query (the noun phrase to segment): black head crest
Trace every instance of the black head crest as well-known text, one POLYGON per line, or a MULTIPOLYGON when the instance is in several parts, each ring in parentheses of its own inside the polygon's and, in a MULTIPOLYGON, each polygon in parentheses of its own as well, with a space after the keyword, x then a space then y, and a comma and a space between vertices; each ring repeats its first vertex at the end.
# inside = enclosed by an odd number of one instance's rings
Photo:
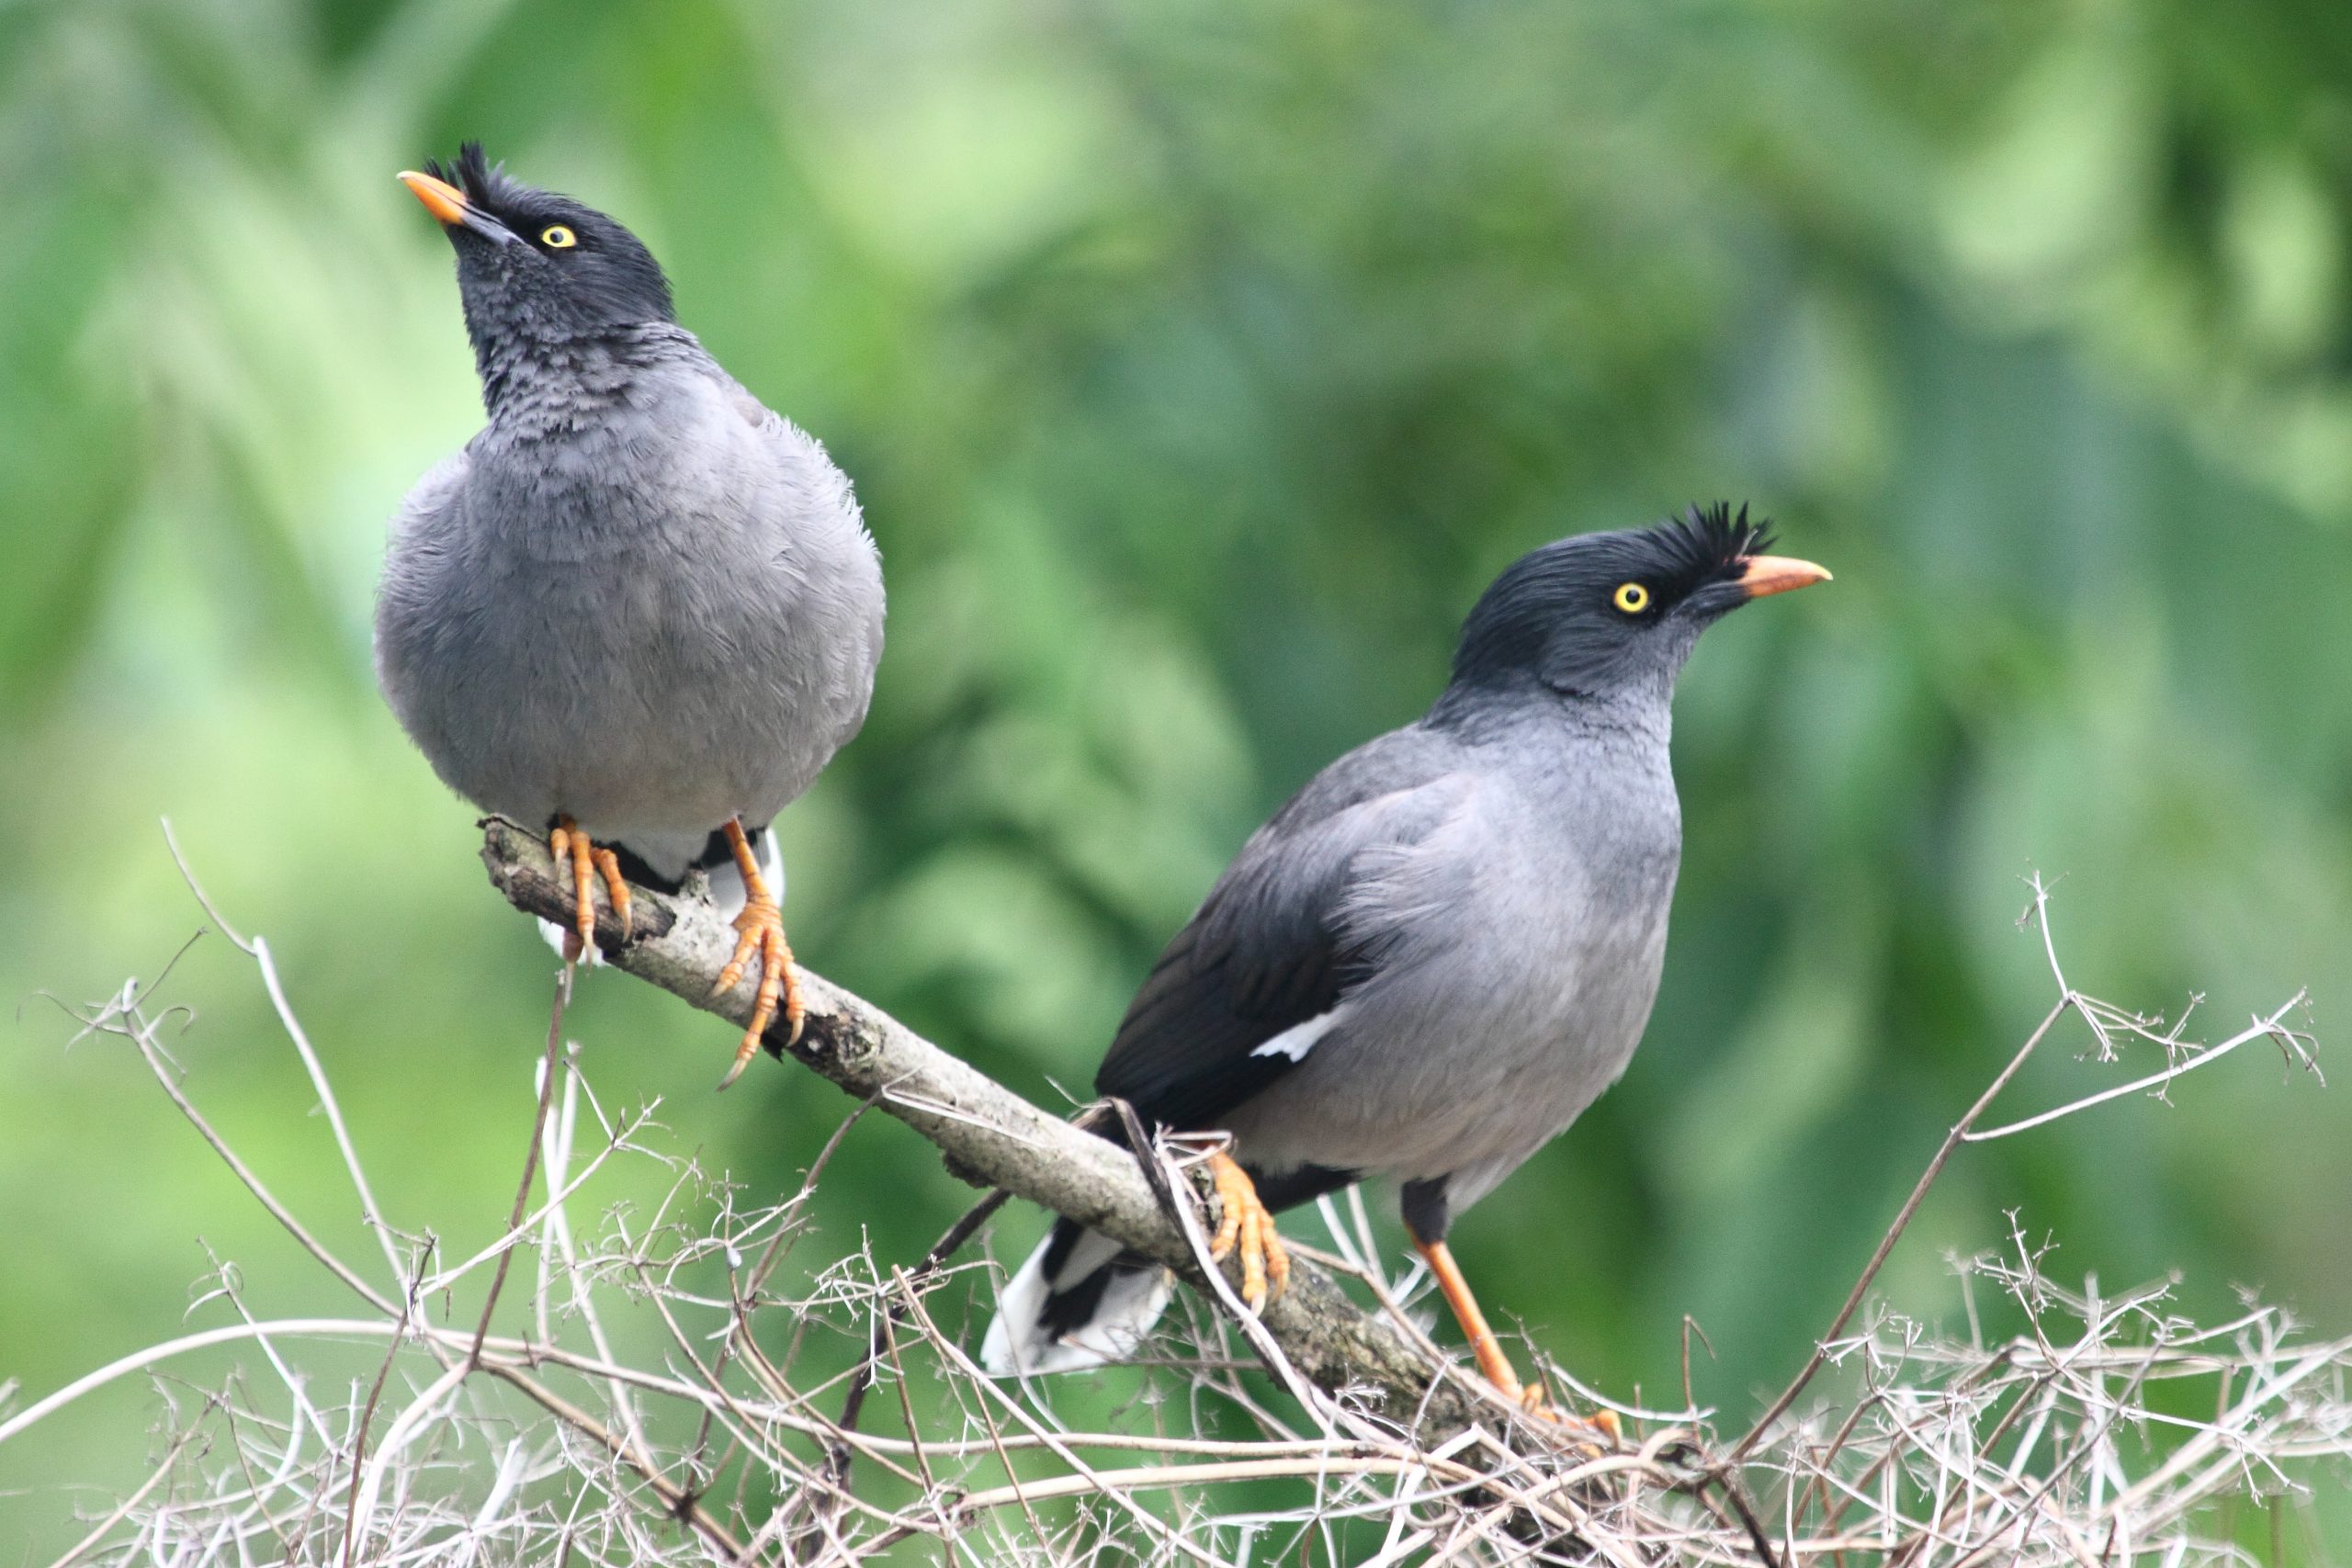
POLYGON ((426 159, 424 171, 458 187, 471 203, 499 216, 529 197, 546 195, 507 176, 503 163, 490 164, 480 141, 468 141, 462 144, 458 155, 446 164, 436 159, 426 159))
POLYGON ((1676 577, 1694 583, 1755 555, 1768 553, 1773 541, 1770 520, 1759 519, 1751 524, 1747 504, 1742 502, 1735 513, 1727 500, 1705 505, 1692 504, 1679 517, 1664 521, 1645 531, 1654 541, 1659 557, 1676 577))

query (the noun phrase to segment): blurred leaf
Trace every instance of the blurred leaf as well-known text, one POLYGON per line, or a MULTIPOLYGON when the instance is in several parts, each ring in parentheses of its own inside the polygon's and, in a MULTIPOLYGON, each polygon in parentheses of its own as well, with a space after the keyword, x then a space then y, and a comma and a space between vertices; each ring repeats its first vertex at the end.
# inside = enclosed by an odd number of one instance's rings
MULTIPOLYGON (((1687 845, 1664 995, 1626 1080, 1456 1232, 1487 1295, 1619 1393, 1679 1382, 1681 1312, 1715 1335, 1719 1398, 1778 1382, 1806 1350, 1933 1145, 2051 1001, 2041 953, 2011 927, 2029 869, 2053 875, 2069 976, 2121 1002, 2171 1009, 2199 989, 2230 1019, 2312 982, 2323 1033, 2352 926, 2352 321, 2342 301, 2352 198, 2352 14, 2340 6, 1712 4, 1697 6, 788 6, 45 2, 0 12, 0 154, 13 172, 0 274, 0 921, 7 992, 85 998, 156 970, 198 923, 153 827, 168 811, 232 919, 278 936, 288 981, 363 1139, 410 1147, 395 1213, 502 1213, 548 982, 547 953, 480 881, 469 822, 365 688, 372 575, 402 490, 480 422, 446 244, 390 175, 466 138, 640 227, 674 276, 684 318, 758 394, 817 433, 853 475, 888 563, 890 641, 869 727, 785 824, 801 953, 1028 1090, 1080 1093, 1135 983, 1250 829, 1338 751, 1419 712, 1442 682, 1458 618, 1495 570, 1534 543, 1723 496, 1751 501, 1838 582, 1728 622, 1693 660, 1677 716, 1687 845)), ((1962 1153, 1895 1259, 1889 1291, 1923 1310, 1951 1300, 1940 1255, 1997 1241, 2003 1209, 2064 1235, 2067 1268, 2133 1278, 2181 1266, 2188 1296, 2257 1282, 2340 1330, 2352 1280, 2328 1198, 2352 1183, 2344 1110, 2245 1059, 2143 1105, 1962 1153)), ((0 1067, 0 1210, 17 1217, 0 1300, 0 1375, 41 1389, 171 1330, 210 1240, 271 1300, 309 1288, 280 1238, 252 1227, 130 1068, 30 1004, 0 1067)), ((704 1096, 726 1044, 683 1008, 594 981, 571 1018, 601 1070, 761 1192, 792 1184, 844 1107, 798 1077, 704 1096)), ((191 1082, 290 1191, 339 1193, 338 1166, 248 972, 202 942, 174 979, 191 1082)), ((902 1259, 929 1245, 958 1196, 924 1149, 861 1130, 826 1182, 824 1223, 902 1259)), ((0 1471, 0 1521, 69 1545, 59 1481, 130 1477, 143 1415, 127 1393, 0 1471)), ((2014 1090, 2044 1104, 2108 1079, 2059 1051, 2014 1090)), ((1071 1398, 1125 1399, 1132 1373, 1071 1398)))

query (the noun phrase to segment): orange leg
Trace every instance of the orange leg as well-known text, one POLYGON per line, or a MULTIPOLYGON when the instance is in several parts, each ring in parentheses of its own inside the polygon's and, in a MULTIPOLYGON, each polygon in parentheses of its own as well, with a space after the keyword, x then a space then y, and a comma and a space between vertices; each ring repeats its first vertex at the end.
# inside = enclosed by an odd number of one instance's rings
POLYGON ((740 934, 732 956, 711 989, 715 997, 740 983, 754 955, 760 963, 760 981, 752 1016, 731 1066, 718 1087, 725 1089, 740 1076, 759 1047, 767 1026, 781 1012, 788 1026, 787 1045, 798 1042, 804 1023, 804 1012, 779 908, 767 888, 739 818, 729 820, 724 829, 746 888, 746 904, 732 924, 740 934))
POLYGON ((1598 1427, 1615 1439, 1619 1430, 1614 1412, 1604 1410, 1590 1421, 1562 1416, 1550 1405, 1540 1384, 1522 1386, 1444 1241, 1424 1243, 1416 1239, 1416 1248, 1428 1265, 1471 1347, 1482 1374, 1502 1394, 1531 1415, 1541 1415, 1598 1427))
POLYGON ((594 942, 594 886, 600 874, 625 941, 631 927, 631 895, 612 849, 594 846, 570 816, 559 816, 548 838, 549 853, 560 865, 570 869, 575 900, 573 926, 566 940, 566 960, 579 959, 594 942))
POLYGON ((1483 1376, 1508 1398, 1517 1403, 1524 1400, 1527 1394, 1445 1243, 1442 1240, 1429 1243, 1416 1242, 1417 1249, 1426 1262, 1470 1345, 1483 1376))
POLYGON ((1210 1152, 1207 1164, 1220 1203, 1220 1223, 1210 1246, 1213 1258, 1221 1261, 1238 1247, 1243 1273, 1241 1298, 1253 1314, 1285 1289, 1290 1265, 1272 1216, 1260 1199, 1247 1172, 1222 1149, 1210 1152))

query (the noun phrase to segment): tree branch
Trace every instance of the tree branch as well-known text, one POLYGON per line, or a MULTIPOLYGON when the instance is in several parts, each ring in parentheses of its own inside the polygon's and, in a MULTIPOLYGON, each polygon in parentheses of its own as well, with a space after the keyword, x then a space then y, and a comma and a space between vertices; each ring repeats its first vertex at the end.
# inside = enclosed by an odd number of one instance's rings
MULTIPOLYGON (((1197 1288, 1205 1285, 1181 1230, 1163 1211, 1136 1160, 1124 1149, 1057 1119, 918 1035, 871 1004, 803 967, 799 972, 807 1024, 791 1055, 849 1093, 907 1123, 941 1150, 950 1172, 976 1185, 993 1185, 1066 1215, 1176 1269, 1197 1288)), ((1451 1369, 1432 1363, 1391 1325, 1360 1309, 1313 1260, 1295 1257, 1288 1290, 1263 1313, 1262 1325, 1297 1371, 1328 1394, 1346 1393, 1363 1408, 1432 1441, 1478 1424, 1499 1433, 1510 1425, 1511 1409, 1451 1369)), ((707 904, 636 888, 632 938, 625 944, 608 909, 600 909, 596 939, 607 963, 741 1026, 750 1019, 756 976, 715 998, 710 988, 734 945, 732 929, 707 904)), ((483 859, 494 885, 519 908, 541 918, 568 923, 573 900, 541 840, 503 818, 486 818, 483 859)), ((763 1042, 770 1055, 785 1055, 780 1023, 763 1042)))

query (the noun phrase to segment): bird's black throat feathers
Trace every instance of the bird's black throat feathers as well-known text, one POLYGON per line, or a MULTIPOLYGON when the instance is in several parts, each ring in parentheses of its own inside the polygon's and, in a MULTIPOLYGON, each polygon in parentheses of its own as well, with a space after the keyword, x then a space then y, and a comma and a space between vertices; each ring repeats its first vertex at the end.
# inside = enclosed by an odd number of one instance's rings
POLYGON ((493 417, 514 385, 544 370, 600 357, 629 358, 639 343, 673 337, 674 310, 668 279, 646 246, 620 222, 571 198, 526 185, 488 162, 479 142, 468 142, 449 164, 427 161, 426 172, 460 190, 470 211, 469 222, 444 225, 455 251, 466 328, 473 346, 486 404, 493 417))

